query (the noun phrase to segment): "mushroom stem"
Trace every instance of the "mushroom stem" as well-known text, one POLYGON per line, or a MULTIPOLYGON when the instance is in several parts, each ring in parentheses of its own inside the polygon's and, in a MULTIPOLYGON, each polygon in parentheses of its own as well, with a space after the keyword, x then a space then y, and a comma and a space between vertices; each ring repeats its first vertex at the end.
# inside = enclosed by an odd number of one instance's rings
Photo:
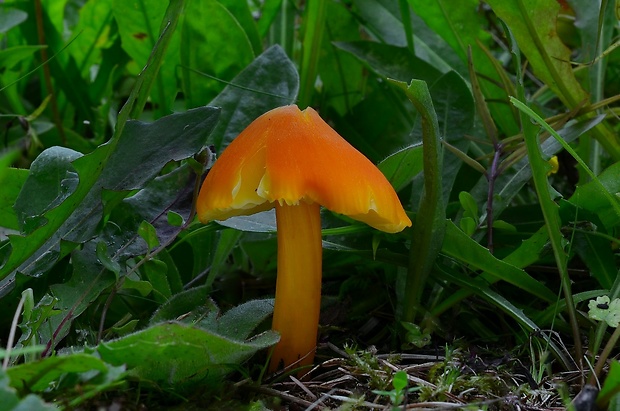
POLYGON ((280 340, 274 348, 269 368, 272 373, 282 366, 287 367, 295 362, 295 367, 313 364, 316 343, 320 309, 322 266, 322 253, 320 207, 319 203, 309 203, 302 200, 298 205, 281 205, 276 203, 277 238, 278 244, 278 268, 274 311, 272 328, 280 333, 280 340))

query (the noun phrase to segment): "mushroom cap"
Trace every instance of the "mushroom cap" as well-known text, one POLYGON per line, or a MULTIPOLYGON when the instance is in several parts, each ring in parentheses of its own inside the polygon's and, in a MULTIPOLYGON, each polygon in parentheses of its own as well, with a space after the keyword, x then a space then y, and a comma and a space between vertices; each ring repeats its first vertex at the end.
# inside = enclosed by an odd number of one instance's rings
POLYGON ((197 202, 197 214, 200 221, 223 220, 233 216, 248 215, 273 208, 276 201, 280 204, 295 205, 302 201, 311 203, 316 202, 333 211, 363 222, 377 229, 392 233, 399 232, 411 224, 392 186, 376 166, 337 133, 310 107, 301 112, 295 104, 274 109, 264 114, 251 123, 224 151, 209 172, 201 188, 197 202))

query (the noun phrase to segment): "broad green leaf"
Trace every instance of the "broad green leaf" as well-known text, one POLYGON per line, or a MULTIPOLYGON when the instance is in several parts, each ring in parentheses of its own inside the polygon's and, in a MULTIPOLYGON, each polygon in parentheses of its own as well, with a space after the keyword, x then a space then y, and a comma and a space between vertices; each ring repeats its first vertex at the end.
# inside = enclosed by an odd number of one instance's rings
POLYGON ((474 269, 481 270, 497 278, 507 282, 523 290, 548 302, 554 302, 557 298, 556 294, 521 269, 511 264, 496 258, 485 248, 469 237, 458 228, 450 221, 447 222, 444 240, 441 251, 447 255, 458 260, 474 269))
MULTIPOLYGON (((172 20, 171 26, 167 27, 169 22, 164 20, 169 2, 154 0, 112 0, 112 9, 122 41, 123 48, 136 64, 134 68, 137 73, 146 66, 152 51, 155 47, 163 29, 174 31, 177 20, 172 20)), ((171 112, 171 106, 177 91, 177 82, 175 74, 180 60, 179 53, 180 35, 169 35, 164 58, 160 63, 159 74, 154 82, 151 97, 156 105, 155 109, 159 117, 171 112)), ((170 7, 175 3, 181 3, 172 1, 170 7)))
POLYGON ((275 344, 279 338, 275 332, 269 331, 261 334, 247 341, 228 338, 211 331, 173 322, 155 325, 113 341, 101 343, 97 349, 103 360, 109 363, 117 365, 125 364, 130 373, 143 379, 152 381, 164 387, 173 387, 177 390, 199 385, 207 389, 211 389, 221 384, 223 377, 259 350, 275 344))
POLYGON ((403 149, 391 155, 381 162, 378 167, 397 191, 399 191, 412 181, 415 176, 423 170, 423 145, 419 143, 403 149))
POLYGON ((214 0, 194 0, 188 2, 185 12, 185 16, 181 32, 181 46, 180 59, 184 96, 187 108, 192 108, 204 105, 225 87, 219 80, 229 81, 254 59, 254 51, 246 33, 235 17, 222 4, 214 0))
POLYGON ((466 216, 459 221, 459 225, 462 230, 469 236, 473 235, 477 227, 477 223, 472 217, 466 216))
POLYGON ((294 65, 286 55, 281 47, 276 45, 269 48, 233 79, 216 98, 209 103, 210 106, 220 107, 222 111, 219 122, 208 141, 215 146, 218 153, 222 150, 244 129, 259 116, 274 108, 293 103, 296 99, 299 86, 299 77, 294 65))
POLYGON ((122 286, 122 290, 134 290, 138 292, 142 297, 147 297, 153 290, 153 285, 149 281, 141 280, 134 280, 128 277, 125 277, 122 286))
MULTIPOLYGON (((172 212, 185 219, 189 218, 193 197, 194 182, 192 181, 195 177, 186 165, 182 165, 171 172, 156 178, 143 188, 130 197, 125 199, 111 211, 110 221, 118 225, 123 232, 138 234, 141 225, 149 225, 155 229, 149 235, 152 249, 157 243, 163 244, 180 232, 183 227, 169 224, 167 216, 167 212, 172 212)), ((136 245, 139 250, 131 250, 132 255, 138 255, 147 251, 142 242, 136 245)))
POLYGON ((42 392, 49 388, 50 383, 57 381, 63 374, 77 373, 81 373, 95 370, 103 372, 107 369, 102 360, 92 355, 86 354, 73 354, 64 356, 56 356, 44 358, 35 362, 13 366, 6 371, 11 380, 10 385, 21 391, 27 390, 37 392, 42 392))

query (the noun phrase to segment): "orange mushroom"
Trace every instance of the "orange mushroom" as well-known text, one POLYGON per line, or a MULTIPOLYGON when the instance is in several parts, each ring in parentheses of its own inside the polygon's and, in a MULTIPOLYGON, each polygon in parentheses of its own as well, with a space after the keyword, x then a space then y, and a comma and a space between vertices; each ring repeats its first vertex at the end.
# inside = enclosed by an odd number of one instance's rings
POLYGON ((276 294, 272 328, 280 333, 280 340, 274 348, 270 365, 271 371, 294 364, 300 366, 311 365, 314 359, 320 310, 322 261, 320 206, 363 222, 380 230, 391 233, 399 232, 411 224, 393 188, 381 172, 365 157, 340 136, 311 108, 301 111, 295 104, 274 109, 257 118, 226 148, 209 172, 202 186, 197 202, 197 214, 201 222, 226 219, 233 216, 248 215, 275 207, 278 245, 276 294))

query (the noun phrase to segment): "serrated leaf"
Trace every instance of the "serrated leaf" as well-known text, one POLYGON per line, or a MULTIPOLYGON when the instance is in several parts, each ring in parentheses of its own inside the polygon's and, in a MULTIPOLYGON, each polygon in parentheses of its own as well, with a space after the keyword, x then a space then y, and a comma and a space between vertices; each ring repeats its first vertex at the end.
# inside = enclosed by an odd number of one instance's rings
POLYGON ((51 147, 38 156, 31 165, 29 175, 22 188, 14 206, 22 232, 28 234, 48 222, 42 217, 46 212, 58 206, 70 196, 76 189, 79 179, 75 169, 71 163, 83 155, 73 150, 61 147, 51 147))

